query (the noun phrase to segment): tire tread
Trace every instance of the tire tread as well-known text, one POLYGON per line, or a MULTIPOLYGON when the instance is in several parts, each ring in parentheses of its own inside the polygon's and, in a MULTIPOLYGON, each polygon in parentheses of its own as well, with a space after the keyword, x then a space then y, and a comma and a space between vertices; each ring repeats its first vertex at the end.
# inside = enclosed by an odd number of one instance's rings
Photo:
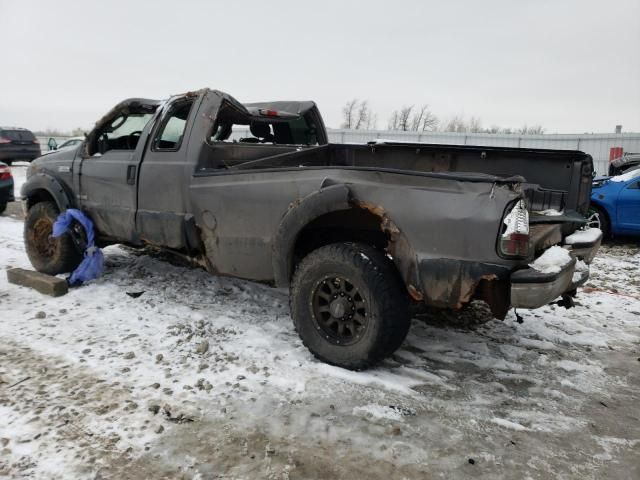
MULTIPOLYGON (((355 266, 361 270, 369 288, 374 292, 376 301, 382 314, 381 325, 374 347, 367 359, 358 359, 347 364, 341 363, 343 367, 356 370, 369 368, 390 355, 402 344, 408 332, 410 325, 410 317, 408 309, 408 297, 406 291, 394 264, 380 251, 368 245, 358 243, 347 242, 327 245, 313 251, 300 262, 295 270, 291 286, 290 306, 296 331, 300 334, 299 318, 295 314, 294 301, 305 273, 317 263, 322 262, 328 259, 355 266)), ((320 360, 328 363, 335 364, 332 360, 312 350, 301 334, 303 345, 310 349, 313 355, 320 360)))

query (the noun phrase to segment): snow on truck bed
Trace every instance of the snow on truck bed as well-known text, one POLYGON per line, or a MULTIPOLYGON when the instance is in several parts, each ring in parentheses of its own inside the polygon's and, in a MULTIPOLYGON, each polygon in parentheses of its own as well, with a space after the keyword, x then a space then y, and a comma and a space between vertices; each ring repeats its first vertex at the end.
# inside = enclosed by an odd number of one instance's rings
MULTIPOLYGON (((636 413, 640 389, 637 344, 640 327, 640 288, 636 276, 640 262, 639 249, 614 250, 595 258, 591 293, 578 296, 578 307, 570 310, 553 306, 522 312, 524 324, 518 324, 513 315, 469 328, 456 327, 436 316, 414 321, 403 348, 377 368, 366 372, 351 372, 317 362, 301 344, 288 315, 287 292, 249 282, 212 276, 202 271, 175 266, 144 254, 115 246, 105 249, 105 277, 56 299, 8 283, 0 270, 0 478, 194 478, 273 479, 318 478, 383 480, 412 478, 538 478, 542 472, 549 478, 631 478, 640 464, 640 431, 636 413), (126 293, 143 293, 134 299, 126 293)), ((22 243, 22 221, 0 216, 0 268, 29 267, 22 243)))

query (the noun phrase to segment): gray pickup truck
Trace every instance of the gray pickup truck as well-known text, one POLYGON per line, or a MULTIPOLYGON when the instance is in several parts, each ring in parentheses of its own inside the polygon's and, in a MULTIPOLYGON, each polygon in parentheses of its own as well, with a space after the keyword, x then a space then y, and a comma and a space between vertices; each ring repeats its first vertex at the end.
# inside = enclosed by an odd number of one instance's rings
POLYGON ((315 103, 291 101, 243 104, 221 91, 202 89, 161 101, 137 98, 123 101, 105 115, 77 148, 53 153, 31 163, 22 192, 26 214, 24 243, 34 268, 50 274, 72 271, 81 259, 83 233, 79 226, 63 237, 51 239, 51 226, 58 213, 74 206, 92 218, 100 244, 152 245, 181 255, 211 272, 290 288, 290 306, 294 325, 305 345, 321 360, 351 369, 363 369, 392 354, 402 343, 409 329, 412 304, 439 309, 461 309, 477 298, 486 302, 496 318, 503 318, 510 307, 538 308, 563 295, 569 300, 588 276, 588 266, 600 245, 600 236, 592 233, 567 243, 566 238, 583 226, 591 193, 592 158, 583 152, 407 143, 331 144, 315 103), (567 258, 538 269, 535 262, 553 247, 567 258))

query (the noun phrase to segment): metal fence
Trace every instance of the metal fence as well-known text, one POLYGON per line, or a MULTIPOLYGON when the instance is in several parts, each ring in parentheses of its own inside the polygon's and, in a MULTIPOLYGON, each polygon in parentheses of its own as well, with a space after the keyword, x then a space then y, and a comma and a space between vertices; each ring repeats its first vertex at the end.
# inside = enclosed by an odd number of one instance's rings
MULTIPOLYGON (((368 130, 328 129, 329 142, 334 143, 352 143, 359 144, 382 139, 404 142, 414 142, 438 144, 492 146, 578 150, 590 154, 594 160, 594 166, 598 174, 606 174, 611 153, 611 149, 615 149, 619 152, 627 152, 636 153, 640 152, 640 133, 602 134, 549 134, 535 135, 437 132, 415 132, 368 130)), ((234 130, 232 138, 237 139, 251 135, 248 128, 238 128, 234 130)), ((42 152, 48 151, 47 144, 49 137, 37 137, 41 144, 42 152)), ((59 145, 68 137, 54 137, 59 145)))

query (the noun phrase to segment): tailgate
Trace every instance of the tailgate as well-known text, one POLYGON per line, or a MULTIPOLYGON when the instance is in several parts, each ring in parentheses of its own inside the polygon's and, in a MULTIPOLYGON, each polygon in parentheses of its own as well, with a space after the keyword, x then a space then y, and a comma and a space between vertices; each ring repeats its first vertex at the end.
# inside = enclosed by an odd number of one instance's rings
POLYGON ((575 158, 566 158, 564 162, 559 162, 550 169, 545 168, 538 171, 531 169, 522 175, 528 180, 524 187, 532 213, 553 210, 564 213, 566 218, 553 218, 554 215, 546 216, 548 218, 531 218, 533 223, 568 221, 574 221, 576 212, 581 216, 585 216, 589 207, 593 174, 593 162, 591 156, 580 152, 575 152, 575 158))

